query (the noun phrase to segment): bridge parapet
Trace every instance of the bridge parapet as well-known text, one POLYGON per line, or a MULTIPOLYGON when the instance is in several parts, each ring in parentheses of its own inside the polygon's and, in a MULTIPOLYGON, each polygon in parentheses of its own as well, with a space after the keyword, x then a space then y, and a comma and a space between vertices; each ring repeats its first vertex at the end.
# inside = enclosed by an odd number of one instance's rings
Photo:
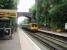
POLYGON ((17 17, 24 16, 28 18, 31 18, 30 14, 28 13, 30 12, 17 12, 17 17))

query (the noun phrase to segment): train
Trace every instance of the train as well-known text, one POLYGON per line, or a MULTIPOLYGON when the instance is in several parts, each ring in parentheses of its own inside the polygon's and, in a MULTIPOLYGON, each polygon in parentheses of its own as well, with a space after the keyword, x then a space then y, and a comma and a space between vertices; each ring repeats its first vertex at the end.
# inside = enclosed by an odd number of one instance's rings
POLYGON ((38 29, 39 28, 37 23, 30 23, 28 24, 24 24, 20 27, 27 29, 31 31, 36 32, 38 29))

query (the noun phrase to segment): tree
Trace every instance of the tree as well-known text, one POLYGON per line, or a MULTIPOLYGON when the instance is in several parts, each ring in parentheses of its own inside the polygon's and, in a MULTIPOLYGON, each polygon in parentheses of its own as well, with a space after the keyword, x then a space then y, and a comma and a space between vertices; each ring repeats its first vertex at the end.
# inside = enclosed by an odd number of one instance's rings
POLYGON ((66 15, 67 17, 67 0, 36 0, 36 4, 35 2, 36 6, 35 5, 36 9, 31 12, 33 12, 35 13, 31 13, 35 16, 35 20, 36 19, 38 24, 46 24, 52 28, 60 28, 64 29, 64 24, 67 23, 67 22, 66 18, 67 19, 66 15), (34 15, 35 14, 37 15, 34 15))
POLYGON ((16 7, 16 1, 14 0, 0 0, 0 9, 15 9, 16 7))
POLYGON ((64 24, 67 22, 66 18, 67 19, 66 15, 67 16, 66 12, 67 14, 67 3, 63 4, 62 4, 54 6, 50 11, 51 23, 53 23, 52 27, 54 24, 54 28, 55 26, 59 28, 64 28, 64 24))
POLYGON ((29 12, 34 20, 35 18, 36 20, 36 8, 34 4, 29 10, 29 12))
POLYGON ((37 0, 36 3, 37 4, 36 7, 37 8, 36 11, 36 16, 39 24, 47 24, 48 13, 49 5, 49 1, 47 0, 37 0))

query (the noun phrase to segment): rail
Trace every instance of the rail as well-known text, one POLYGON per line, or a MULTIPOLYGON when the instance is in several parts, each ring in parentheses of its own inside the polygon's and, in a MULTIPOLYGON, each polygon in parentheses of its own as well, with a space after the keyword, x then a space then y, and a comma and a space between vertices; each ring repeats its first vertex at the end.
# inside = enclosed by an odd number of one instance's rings
POLYGON ((28 30, 27 34, 29 31, 29 35, 30 34, 38 39, 44 43, 48 45, 46 46, 50 46, 48 47, 52 49, 50 50, 67 50, 67 39, 66 41, 67 38, 67 37, 65 37, 59 36, 59 38, 57 34, 55 37, 55 34, 50 35, 47 31, 47 33, 45 32, 38 32, 34 33, 28 30), (65 40, 66 40, 65 42, 62 38, 66 38, 65 40))

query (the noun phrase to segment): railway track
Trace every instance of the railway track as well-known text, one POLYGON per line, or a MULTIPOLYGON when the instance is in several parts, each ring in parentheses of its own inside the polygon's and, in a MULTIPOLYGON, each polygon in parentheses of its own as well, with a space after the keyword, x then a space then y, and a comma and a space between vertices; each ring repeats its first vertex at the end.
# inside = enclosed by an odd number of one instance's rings
POLYGON ((47 44, 48 47, 52 50, 67 50, 67 41, 65 41, 66 39, 64 41, 63 37, 60 37, 60 38, 54 35, 47 34, 40 32, 35 32, 37 33, 29 32, 28 30, 27 34, 28 33, 41 41, 46 44, 47 44))
POLYGON ((52 45, 53 47, 56 48, 57 50, 66 50, 67 47, 67 43, 61 40, 55 38, 50 36, 44 35, 44 34, 35 34, 41 38, 43 38, 41 39, 43 41, 45 42, 44 40, 46 39, 47 41, 49 41, 49 43, 51 42, 52 43, 55 45, 49 44, 52 45), (43 40, 42 39, 43 39, 43 40))

